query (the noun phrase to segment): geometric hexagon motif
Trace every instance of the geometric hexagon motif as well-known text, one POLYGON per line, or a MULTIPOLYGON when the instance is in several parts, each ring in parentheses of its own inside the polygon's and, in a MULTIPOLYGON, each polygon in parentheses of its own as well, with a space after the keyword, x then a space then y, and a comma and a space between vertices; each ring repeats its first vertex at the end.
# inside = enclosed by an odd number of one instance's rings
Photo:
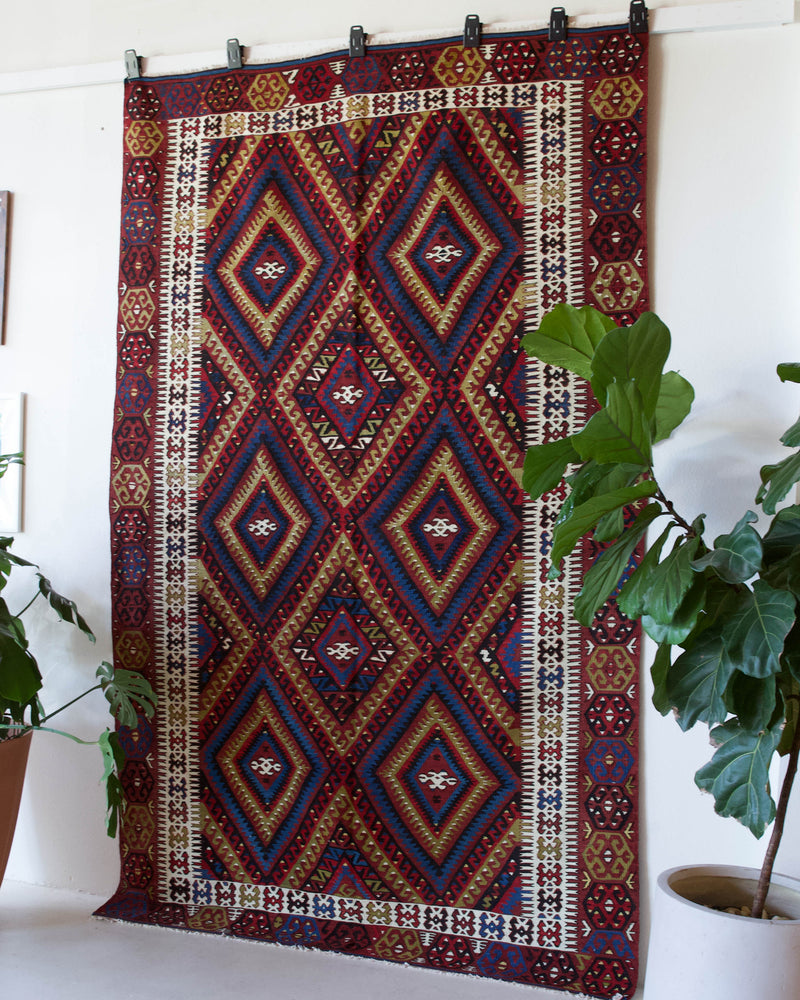
POLYGON ((641 231, 631 215, 623 213, 618 215, 610 214, 602 217, 594 228, 590 237, 591 244, 603 261, 626 259, 632 256, 635 251, 641 236, 641 231))
POLYGON ((478 81, 484 73, 486 63, 478 48, 465 48, 460 45, 455 45, 444 49, 432 69, 444 86, 468 86, 478 81))
POLYGON ((589 837, 583 855, 588 872, 594 880, 620 882, 627 878, 635 862, 635 846, 623 833, 614 831, 597 831, 589 837))
POLYGON ((606 166, 622 163, 631 163, 638 152, 642 141, 642 136, 634 123, 627 119, 619 121, 605 122, 598 130, 592 141, 592 149, 599 162, 606 166))
POLYGON ((642 277, 627 261, 618 264, 607 264, 600 268, 592 284, 591 291, 600 308, 607 313, 618 313, 635 309, 645 286, 642 277))
POLYGON ((622 645, 617 646, 597 646, 592 649, 589 655, 586 668, 590 682, 595 690, 611 692, 626 692, 637 679, 639 667, 630 651, 622 645))
POLYGON ((600 119, 609 120, 631 118, 642 101, 644 96, 642 89, 630 75, 621 77, 604 79, 598 84, 589 99, 592 108, 600 119))
POLYGON ((634 763, 634 757, 627 743, 620 739, 605 738, 595 741, 586 757, 586 764, 593 779, 597 782, 613 784, 620 784, 625 781, 634 763))
POLYGON ((633 804, 620 786, 612 785, 595 785, 585 802, 585 806, 590 818, 593 827, 600 830, 618 830, 623 828, 631 815, 633 804))
POLYGON ((595 696, 586 711, 586 719, 595 737, 612 736, 624 736, 634 720, 635 714, 633 708, 628 699, 620 695, 602 693, 595 696))

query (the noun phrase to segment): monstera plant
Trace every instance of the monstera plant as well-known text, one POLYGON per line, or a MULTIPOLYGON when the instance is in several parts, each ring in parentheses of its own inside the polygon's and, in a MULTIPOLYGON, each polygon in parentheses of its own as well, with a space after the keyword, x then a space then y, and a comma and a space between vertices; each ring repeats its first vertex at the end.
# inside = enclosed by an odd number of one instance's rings
MULTIPOLYGON (((27 636, 23 617, 36 601, 45 601, 60 620, 77 628, 93 643, 96 638, 73 601, 56 592, 37 566, 11 551, 12 537, 0 537, 0 742, 17 739, 34 730, 58 734, 78 743, 99 746, 103 760, 102 781, 105 787, 107 800, 106 829, 110 837, 115 836, 122 799, 119 775, 125 759, 117 732, 107 729, 94 741, 88 741, 52 726, 52 720, 69 706, 97 690, 102 691, 108 702, 110 712, 120 725, 133 729, 138 725, 139 711, 149 718, 154 713, 155 695, 149 683, 139 674, 102 662, 97 669, 95 683, 58 708, 46 709, 41 699, 43 676, 27 636), (30 576, 30 597, 20 610, 12 612, 5 598, 5 589, 12 572, 30 576)), ((0 478, 12 464, 21 461, 21 455, 0 455, 0 478)))
MULTIPOLYGON (((545 316, 539 329, 525 336, 522 347, 529 354, 587 380, 598 405, 583 425, 570 435, 532 448, 526 454, 522 486, 535 498, 560 486, 565 478, 565 497, 552 532, 551 575, 558 577, 564 557, 590 532, 596 555, 574 604, 574 616, 586 626, 610 597, 629 619, 637 619, 658 647, 651 668, 655 707, 663 714, 673 711, 681 730, 707 723, 715 754, 695 775, 696 785, 714 795, 716 812, 737 818, 758 838, 775 821, 752 908, 754 917, 761 914, 781 836, 800 749, 800 625, 800 505, 778 506, 800 478, 800 452, 794 450, 781 462, 763 467, 755 501, 770 518, 763 522, 749 509, 730 530, 710 542, 704 535, 704 515, 689 517, 678 511, 658 481, 653 460, 654 446, 671 435, 688 415, 695 395, 691 384, 675 371, 664 371, 671 345, 668 327, 650 312, 625 329, 590 307, 575 308, 562 303, 545 316), (789 757, 777 805, 770 794, 768 771, 775 753, 789 757), (648 531, 653 540, 643 557, 641 545, 648 531)), ((782 381, 800 382, 800 364, 781 364, 777 371, 782 381)), ((800 420, 781 437, 783 445, 796 450, 800 442, 800 420)))

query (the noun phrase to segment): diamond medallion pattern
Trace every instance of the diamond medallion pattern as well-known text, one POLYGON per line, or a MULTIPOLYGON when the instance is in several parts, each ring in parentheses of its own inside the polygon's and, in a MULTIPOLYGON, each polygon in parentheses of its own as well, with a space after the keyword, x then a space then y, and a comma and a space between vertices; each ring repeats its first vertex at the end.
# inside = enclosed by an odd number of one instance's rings
POLYGON ((550 43, 545 32, 484 32, 479 49, 465 49, 456 38, 418 44, 370 44, 363 59, 344 52, 126 84, 120 256, 119 351, 110 494, 115 652, 122 666, 150 677, 160 698, 156 717, 119 734, 126 753, 120 890, 101 910, 107 916, 327 950, 598 996, 630 998, 636 981, 637 631, 611 602, 588 629, 575 624, 571 607, 591 550, 568 560, 558 581, 547 575, 557 490, 532 505, 520 489, 526 445, 563 437, 588 405, 585 385, 561 369, 529 362, 520 344, 551 306, 563 300, 600 306, 624 323, 647 307, 645 179, 647 39, 620 28, 571 31, 566 43, 550 43))

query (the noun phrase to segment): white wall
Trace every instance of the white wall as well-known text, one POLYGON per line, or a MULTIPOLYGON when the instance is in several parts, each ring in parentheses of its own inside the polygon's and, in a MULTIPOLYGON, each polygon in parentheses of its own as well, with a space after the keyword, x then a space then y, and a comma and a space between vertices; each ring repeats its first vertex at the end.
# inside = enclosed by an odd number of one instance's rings
MULTIPOLYGON (((653 306, 674 331, 673 363, 695 384, 699 396, 689 434, 663 447, 658 460, 663 480, 691 515, 706 511, 714 534, 729 527, 754 498, 760 464, 781 452, 776 438, 795 418, 800 402, 794 387, 780 386, 774 374, 775 363, 798 358, 798 274, 800 264, 800 26, 663 36, 653 38, 650 104, 650 239, 653 306)), ((41 561, 54 583, 76 599, 99 634, 96 649, 48 623, 45 639, 57 640, 45 663, 65 692, 92 679, 95 664, 110 652, 107 482, 113 397, 119 191, 121 183, 121 86, 0 97, 0 187, 15 192, 6 345, 0 349, 0 390, 28 393, 25 530, 16 543, 19 553, 41 561)), ((67 5, 48 0, 7 11, 0 43, 0 71, 118 58, 126 47, 151 55, 221 48, 230 35, 247 44, 344 36, 350 23, 363 23, 368 31, 438 28, 460 30, 466 11, 460 3, 376 0, 348 4, 314 0, 279 8, 279 18, 251 0, 231 0, 223 5, 185 0, 84 0, 67 5)), ((35 743, 9 878, 110 893, 117 879, 117 847, 103 835, 98 753, 39 736, 35 743)), ((756 864, 763 848, 735 823, 714 817, 712 803, 693 788, 692 773, 708 756, 705 732, 685 736, 648 706, 649 684, 644 674, 642 848, 645 930, 648 894, 658 870, 694 859, 756 864)), ((497 1, 479 12, 483 20, 512 21, 546 15, 550 2, 497 1)), ((63 720, 87 736, 107 724, 101 698, 63 720)), ((779 856, 778 868, 800 877, 799 815, 779 856)), ((591 9, 619 9, 616 0, 605 0, 591 9)))

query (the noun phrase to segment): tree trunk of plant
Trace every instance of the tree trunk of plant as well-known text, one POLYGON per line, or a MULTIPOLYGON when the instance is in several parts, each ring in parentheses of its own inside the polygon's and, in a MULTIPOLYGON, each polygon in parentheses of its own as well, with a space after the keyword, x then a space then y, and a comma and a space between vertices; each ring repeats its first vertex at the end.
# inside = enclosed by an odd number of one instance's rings
POLYGON ((761 918, 769 888, 775 860, 784 830, 785 819, 792 786, 797 770, 800 753, 800 723, 796 728, 788 759, 786 772, 781 788, 772 834, 765 856, 752 906, 752 917, 756 919, 761 918))

